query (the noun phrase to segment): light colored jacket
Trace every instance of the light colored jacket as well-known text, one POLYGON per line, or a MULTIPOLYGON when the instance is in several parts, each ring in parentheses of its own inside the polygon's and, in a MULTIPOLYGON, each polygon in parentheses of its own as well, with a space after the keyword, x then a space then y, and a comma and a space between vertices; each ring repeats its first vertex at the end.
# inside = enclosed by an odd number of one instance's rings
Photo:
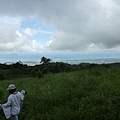
POLYGON ((22 106, 25 95, 25 91, 23 89, 20 94, 20 92, 14 93, 16 94, 11 94, 8 98, 8 99, 7 103, 3 104, 2 103, 2 108, 4 112, 6 118, 8 119, 11 115, 15 115, 19 114, 20 111, 22 106))

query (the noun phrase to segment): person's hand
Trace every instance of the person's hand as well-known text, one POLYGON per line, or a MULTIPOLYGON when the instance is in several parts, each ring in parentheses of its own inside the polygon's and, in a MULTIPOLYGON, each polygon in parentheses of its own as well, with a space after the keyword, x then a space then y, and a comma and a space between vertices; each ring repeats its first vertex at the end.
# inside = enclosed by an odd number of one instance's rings
POLYGON ((26 95, 28 93, 24 90, 23 90, 20 92, 24 95, 26 95))

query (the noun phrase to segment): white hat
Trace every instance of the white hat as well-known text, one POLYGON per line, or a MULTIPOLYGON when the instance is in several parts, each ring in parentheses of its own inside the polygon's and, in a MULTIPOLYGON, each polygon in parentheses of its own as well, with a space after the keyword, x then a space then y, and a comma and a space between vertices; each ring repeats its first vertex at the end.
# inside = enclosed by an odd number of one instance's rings
POLYGON ((12 90, 16 88, 14 84, 10 84, 7 89, 8 90, 12 90))

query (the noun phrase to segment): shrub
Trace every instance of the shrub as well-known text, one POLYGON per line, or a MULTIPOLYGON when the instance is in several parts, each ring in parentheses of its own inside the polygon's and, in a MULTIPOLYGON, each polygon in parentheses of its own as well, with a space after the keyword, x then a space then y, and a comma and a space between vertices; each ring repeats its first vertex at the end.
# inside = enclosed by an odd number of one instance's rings
POLYGON ((5 78, 4 74, 2 73, 0 73, 0 80, 4 80, 5 78))
POLYGON ((37 78, 41 78, 43 75, 41 71, 40 70, 36 72, 35 75, 37 78))

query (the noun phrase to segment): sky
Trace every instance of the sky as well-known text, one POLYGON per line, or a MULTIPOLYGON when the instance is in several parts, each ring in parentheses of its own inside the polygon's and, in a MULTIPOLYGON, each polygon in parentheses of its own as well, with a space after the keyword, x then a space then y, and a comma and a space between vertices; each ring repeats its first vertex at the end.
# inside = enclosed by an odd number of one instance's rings
POLYGON ((89 53, 102 53, 111 52, 112 54, 117 52, 118 54, 120 51, 120 31, 119 33, 120 25, 120 2, 117 0, 60 0, 0 0, 0 53, 40 53, 57 53, 55 54, 62 53, 82 53, 80 52, 89 53))

